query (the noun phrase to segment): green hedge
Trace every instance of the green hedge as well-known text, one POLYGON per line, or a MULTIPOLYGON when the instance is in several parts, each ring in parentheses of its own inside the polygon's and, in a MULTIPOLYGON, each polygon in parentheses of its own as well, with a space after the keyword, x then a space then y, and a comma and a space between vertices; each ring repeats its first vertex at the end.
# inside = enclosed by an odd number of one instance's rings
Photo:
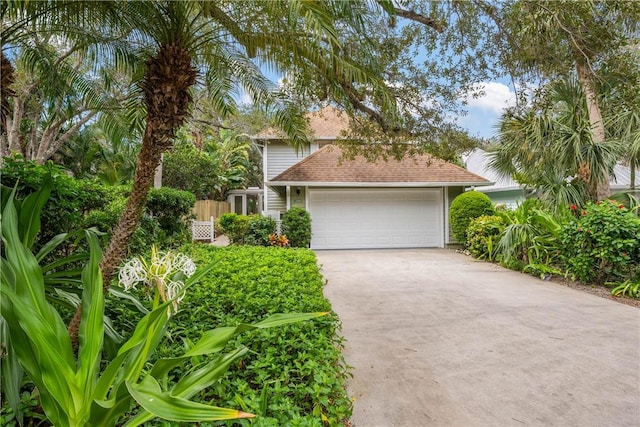
POLYGON ((457 242, 466 245, 467 243, 467 228, 472 220, 484 215, 495 215, 495 210, 491 201, 486 194, 476 191, 470 191, 461 194, 455 198, 451 204, 449 212, 450 225, 453 235, 457 242))
POLYGON ((301 247, 306 248, 310 246, 311 239, 312 235, 311 220, 310 214, 305 210, 301 208, 291 208, 283 214, 282 221, 282 234, 286 235, 289 241, 290 247, 301 247))
MULTIPOLYGON (((340 425, 351 416, 351 402, 345 390, 346 367, 340 352, 342 345, 336 333, 340 323, 334 314, 315 320, 262 331, 253 331, 240 336, 234 344, 245 344, 251 352, 214 387, 201 392, 199 399, 219 406, 236 408, 260 415, 261 395, 266 386, 266 413, 251 422, 238 420, 227 424, 234 425, 282 426, 289 425, 309 426, 340 425)), ((172 318, 167 340, 159 347, 159 356, 177 355, 186 342, 194 342, 203 331, 217 326, 258 321, 271 313, 331 311, 330 304, 323 295, 323 279, 319 271, 314 253, 305 249, 286 249, 271 247, 242 246, 216 247, 205 245, 189 245, 185 251, 200 267, 214 261, 215 266, 207 278, 188 292, 177 315, 172 318)), ((112 317, 132 321, 130 312, 117 314, 112 317)), ((176 371, 174 376, 181 376, 184 372, 176 371)))

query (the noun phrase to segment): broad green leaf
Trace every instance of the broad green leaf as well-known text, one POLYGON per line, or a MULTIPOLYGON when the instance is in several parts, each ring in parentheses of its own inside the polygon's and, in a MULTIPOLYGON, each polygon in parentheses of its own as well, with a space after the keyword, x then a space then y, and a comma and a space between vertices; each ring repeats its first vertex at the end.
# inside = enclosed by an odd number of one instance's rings
POLYGON ((0 365, 0 375, 3 397, 16 416, 20 424, 22 424, 23 414, 20 405, 20 388, 23 376, 23 371, 19 363, 18 358, 12 346, 7 324, 3 317, 0 316, 0 345, 2 345, 6 352, 3 356, 0 365))
POLYGON ((251 325, 255 328, 261 329, 274 327, 292 323, 304 321, 323 316, 329 314, 329 312, 317 312, 313 313, 296 313, 274 314, 265 319, 258 323, 251 325))
MULTIPOLYGON (((21 342, 13 339, 14 349, 31 380, 36 384, 43 399, 42 401, 43 407, 49 418, 53 418, 50 413, 60 412, 58 406, 66 413, 72 412, 74 406, 73 397, 74 369, 64 357, 65 349, 65 342, 58 337, 48 319, 30 305, 24 303, 22 298, 3 284, 0 288, 0 297, 2 301, 2 315, 9 324, 13 337, 15 329, 21 329, 26 340, 21 342), (45 404, 44 396, 50 397, 50 407, 45 404), (8 304, 11 308, 7 309, 8 304)), ((67 341, 68 351, 70 351, 71 343, 67 341)), ((56 424, 60 424, 59 420, 51 419, 56 424)))
MULTIPOLYGON (((80 261, 87 261, 89 258, 89 253, 82 252, 65 257, 57 260, 49 264, 42 266, 42 272, 45 273, 59 268, 65 265, 72 264, 76 263, 80 261)), ((69 271, 59 271, 61 272, 50 273, 46 276, 57 277, 64 275, 69 275, 69 271)), ((80 272, 77 270, 71 270, 74 272, 80 272)))
POLYGON ((62 243, 67 239, 68 233, 63 233, 55 236, 44 245, 39 251, 36 255, 36 258, 39 263, 42 259, 62 243))
POLYGON ((90 232, 86 232, 86 237, 89 244, 91 256, 89 262, 85 267, 82 273, 84 287, 82 295, 82 313, 79 334, 78 367, 76 380, 82 394, 81 396, 84 402, 83 406, 87 412, 90 408, 90 404, 100 368, 104 335, 104 298, 102 286, 102 277, 99 266, 102 253, 96 236, 90 232))
POLYGON ((60 355, 66 359, 68 366, 73 366, 75 362, 71 350, 70 340, 65 325, 57 311, 47 302, 43 280, 39 265, 31 251, 24 245, 18 235, 17 214, 12 198, 3 210, 1 229, 6 251, 6 257, 5 261, 13 273, 12 279, 15 283, 8 284, 29 308, 25 313, 35 312, 47 318, 46 324, 55 334, 61 344, 60 355))
POLYGON ((253 329, 264 329, 307 320, 323 316, 328 314, 328 312, 317 312, 315 313, 301 313, 279 314, 274 314, 255 324, 240 324, 235 327, 228 327, 218 328, 205 332, 199 341, 183 355, 185 356, 196 356, 221 351, 229 340, 235 335, 253 329))
POLYGON ((150 312, 136 297, 125 291, 123 287, 116 285, 110 285, 108 292, 118 298, 123 299, 138 309, 141 313, 146 314, 150 312))
POLYGON ((248 352, 248 348, 244 347, 240 347, 234 351, 227 354, 223 357, 210 362, 199 368, 191 372, 182 378, 173 386, 171 391, 172 395, 186 398, 190 398, 200 391, 208 387, 220 378, 229 368, 231 364, 243 356, 248 352))
POLYGON ((40 217, 42 210, 49 198, 53 185, 53 180, 48 174, 39 190, 25 197, 21 204, 20 215, 20 220, 18 223, 18 229, 22 236, 22 241, 28 249, 32 246, 36 236, 40 229, 41 225, 40 217))
MULTIPOLYGON (((242 347, 222 357, 218 357, 190 372, 171 388, 171 395, 174 396, 189 399, 200 391, 208 387, 220 378, 228 370, 232 363, 240 358, 248 352, 247 347, 242 347)), ((142 423, 150 420, 155 417, 148 412, 143 410, 135 417, 131 421, 137 423, 142 423)), ((185 357, 183 358, 171 359, 180 362, 190 358, 185 357)))
MULTIPOLYGON (((128 382, 126 384, 130 394, 143 408, 155 416, 166 420, 182 422, 192 422, 225 420, 245 418, 252 418, 254 415, 235 410, 216 407, 194 402, 178 397, 172 396, 168 393, 161 390, 159 385, 153 377, 148 376, 139 384, 135 384, 128 382)), ((131 424, 127 423, 126 426, 134 426, 139 424, 131 424)))

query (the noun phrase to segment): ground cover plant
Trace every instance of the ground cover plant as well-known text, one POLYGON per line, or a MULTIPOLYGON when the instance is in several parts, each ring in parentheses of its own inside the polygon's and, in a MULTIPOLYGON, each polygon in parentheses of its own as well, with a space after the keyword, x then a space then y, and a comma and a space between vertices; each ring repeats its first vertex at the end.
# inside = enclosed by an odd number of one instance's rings
MULTIPOLYGON (((284 325, 276 330, 251 331, 236 339, 231 345, 245 345, 252 350, 228 372, 217 384, 198 395, 198 401, 205 402, 214 401, 218 406, 237 408, 259 416, 249 423, 260 426, 308 426, 341 425, 351 416, 351 403, 345 391, 346 366, 340 353, 341 345, 336 335, 338 320, 333 314, 313 320, 313 324, 284 325)), ((188 245, 184 251, 198 266, 214 262, 212 269, 185 297, 169 328, 172 335, 158 350, 158 357, 170 357, 184 351, 184 347, 199 338, 203 330, 222 324, 253 323, 274 312, 313 312, 330 310, 330 305, 322 293, 323 282, 313 252, 305 249, 287 249, 272 247, 241 246, 215 247, 207 245, 188 245), (186 340, 179 339, 177 334, 185 336, 186 340)), ((131 321, 139 314, 119 308, 121 317, 131 321)), ((177 379, 187 373, 177 368, 171 375, 177 379)), ((245 425, 250 421, 233 421, 229 425, 245 425)))

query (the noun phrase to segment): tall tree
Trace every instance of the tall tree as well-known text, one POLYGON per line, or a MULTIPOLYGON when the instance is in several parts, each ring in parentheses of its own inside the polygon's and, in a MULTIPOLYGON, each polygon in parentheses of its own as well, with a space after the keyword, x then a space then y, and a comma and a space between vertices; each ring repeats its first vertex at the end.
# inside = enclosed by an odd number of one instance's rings
POLYGON ((609 181, 611 175, 622 150, 620 142, 610 139, 599 141, 595 140, 592 135, 586 99, 578 82, 574 80, 561 80, 545 86, 542 90, 542 97, 538 102, 518 111, 511 111, 504 114, 501 119, 496 145, 491 151, 490 166, 507 176, 516 178, 518 182, 535 190, 540 197, 549 201, 551 206, 560 208, 572 204, 581 205, 584 201, 596 197, 595 190, 602 181, 609 181))
MULTIPOLYGON (((253 57, 260 62, 284 69, 293 68, 299 73, 325 65, 326 60, 333 65, 325 78, 330 81, 340 78, 384 91, 385 85, 366 65, 353 62, 341 52, 337 29, 352 28, 365 36, 366 28, 350 3, 340 2, 311 3, 302 1, 272 2, 235 1, 211 2, 140 1, 118 3, 124 21, 132 26, 130 39, 140 45, 140 58, 144 59, 144 73, 139 85, 146 113, 145 127, 131 194, 104 254, 101 264, 105 287, 108 287, 111 276, 126 254, 126 245, 138 225, 146 197, 162 153, 172 146, 175 134, 188 117, 192 99, 190 91, 200 78, 223 118, 237 109, 232 92, 239 86, 243 87, 255 103, 274 111, 275 120, 287 133, 294 142, 306 141, 306 123, 301 110, 274 90, 274 86, 261 72, 253 57)), ((389 121, 395 117, 393 99, 388 95, 382 105, 389 121)), ((76 337, 81 313, 77 312, 69 327, 72 337, 76 337)), ((334 95, 345 92, 345 87, 334 85, 334 95)))
MULTIPOLYGON (((24 138, 19 142, 18 129, 24 117, 24 111, 14 112, 16 108, 24 107, 25 100, 33 96, 54 95, 39 102, 50 113, 57 113, 58 117, 49 116, 50 132, 40 132, 39 136, 50 142, 53 135, 69 137, 91 118, 85 119, 86 114, 93 116, 98 98, 86 77, 78 72, 81 65, 89 65, 94 73, 100 71, 102 63, 96 59, 105 53, 102 49, 109 44, 109 53, 123 60, 127 55, 127 51, 119 42, 124 32, 120 14, 111 2, 92 2, 68 0, 44 1, 12 0, 0 3, 0 26, 2 77, 0 128, 0 154, 7 155, 10 141, 14 151, 20 151, 27 143, 24 138), (20 61, 22 70, 31 74, 29 79, 23 79, 20 93, 16 90, 17 76, 16 61, 20 61), (70 99, 79 94, 90 101, 91 106, 77 104, 68 109, 70 99), (14 126, 11 138, 8 134, 7 119, 13 119, 14 126), (67 115, 76 113, 76 120, 61 119, 66 108, 67 115)), ((51 149, 46 145, 40 154, 50 155, 51 149)), ((26 151, 37 152, 39 147, 26 151)), ((33 113, 32 117, 42 118, 33 113)))
MULTIPOLYGON (((575 76, 581 87, 586 103, 592 137, 595 144, 599 144, 606 140, 606 132, 598 89, 603 67, 623 49, 631 43, 637 43, 640 18, 640 3, 622 0, 597 1, 593 0, 578 1, 520 0, 498 9, 484 2, 485 11, 496 19, 502 38, 496 39, 502 42, 499 52, 502 63, 513 75, 545 80, 575 76)), ((608 178, 600 177, 594 190, 595 199, 605 199, 610 193, 608 178)), ((637 82, 626 82, 630 84, 637 86, 637 82)), ((589 166, 584 164, 586 174, 589 166)))

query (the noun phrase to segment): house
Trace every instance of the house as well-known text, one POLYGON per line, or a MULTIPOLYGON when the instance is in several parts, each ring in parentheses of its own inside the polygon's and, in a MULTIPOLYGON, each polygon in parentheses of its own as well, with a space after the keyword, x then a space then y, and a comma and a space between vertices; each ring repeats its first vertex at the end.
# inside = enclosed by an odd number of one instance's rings
POLYGON ((372 163, 359 156, 352 160, 343 158, 341 149, 334 142, 344 136, 349 126, 347 115, 329 107, 309 114, 309 127, 315 138, 313 142, 297 152, 287 142, 281 133, 270 129, 254 137, 255 142, 263 147, 263 163, 265 185, 263 201, 265 211, 284 211, 292 207, 301 207, 309 211, 312 219, 312 235, 311 248, 316 249, 393 248, 443 247, 453 242, 448 223, 448 212, 451 201, 467 187, 489 185, 489 181, 460 167, 427 155, 408 157, 402 160, 382 160, 372 163))
MULTIPOLYGON (((506 178, 489 167, 489 160, 488 153, 480 149, 475 149, 470 153, 465 162, 466 167, 470 172, 481 175, 493 182, 493 184, 477 188, 477 190, 486 193, 495 204, 501 203, 511 208, 515 208, 520 203, 525 200, 527 196, 525 188, 511 178, 506 178)), ((610 183, 611 193, 630 191, 631 185, 631 175, 630 168, 621 164, 617 164, 614 168, 614 175, 611 179, 610 183)), ((636 176, 635 181, 635 189, 640 188, 640 176, 636 176)))

